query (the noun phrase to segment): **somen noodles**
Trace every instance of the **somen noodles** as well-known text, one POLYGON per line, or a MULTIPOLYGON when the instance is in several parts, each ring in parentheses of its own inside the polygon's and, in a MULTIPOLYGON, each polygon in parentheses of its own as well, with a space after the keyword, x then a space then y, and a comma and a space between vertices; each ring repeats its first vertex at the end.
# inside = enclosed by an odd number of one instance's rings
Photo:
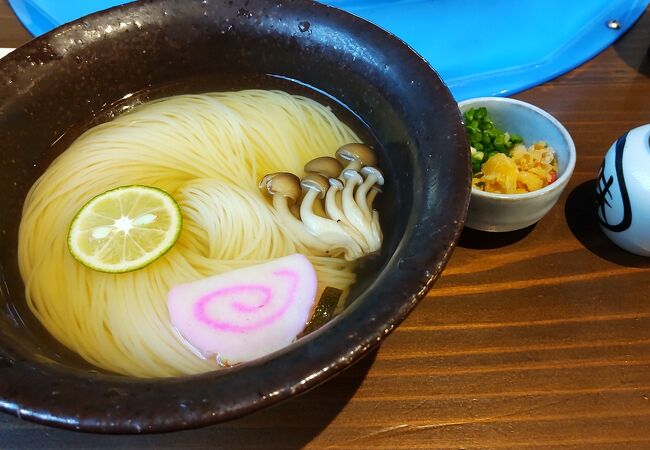
POLYGON ((264 174, 283 171, 301 174, 307 160, 333 153, 342 144, 359 141, 359 137, 328 108, 310 99, 279 91, 249 90, 236 92, 175 96, 147 103, 87 131, 74 141, 34 184, 25 201, 19 235, 19 265, 26 288, 27 306, 54 337, 95 366, 118 373, 143 377, 169 376, 198 373, 218 368, 214 359, 201 357, 187 345, 171 325, 166 304, 167 293, 173 286, 295 253, 305 253, 316 269, 319 291, 328 286, 346 291, 355 279, 352 264, 342 258, 316 255, 284 228, 270 202, 259 193, 258 184, 264 174), (173 249, 142 270, 119 274, 101 273, 85 267, 70 255, 66 242, 71 221, 82 206, 94 196, 118 186, 137 184, 155 186, 171 194, 181 207, 184 227, 173 249))

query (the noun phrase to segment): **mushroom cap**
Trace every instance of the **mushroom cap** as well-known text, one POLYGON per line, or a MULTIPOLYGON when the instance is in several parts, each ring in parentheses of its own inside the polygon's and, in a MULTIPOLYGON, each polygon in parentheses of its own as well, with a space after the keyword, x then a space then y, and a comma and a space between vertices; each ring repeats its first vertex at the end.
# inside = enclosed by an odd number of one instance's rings
POLYGON ((328 179, 329 185, 333 188, 338 189, 336 190, 341 190, 345 187, 344 186, 340 179, 332 177, 328 179))
POLYGON ((318 191, 318 198, 323 198, 329 187, 328 179, 322 175, 314 173, 310 173, 303 178, 300 182, 300 185, 305 189, 318 191))
POLYGON ((384 183, 384 178, 382 173, 378 168, 369 166, 368 166, 361 168, 361 173, 367 177, 372 174, 373 175, 377 178, 376 184, 383 185, 384 183))
POLYGON ((342 146, 336 151, 336 157, 340 160, 348 162, 356 161, 364 165, 377 166, 377 161, 376 156, 373 150, 367 145, 359 143, 350 143, 342 146))
POLYGON ((341 176, 346 180, 346 185, 348 182, 352 182, 357 184, 361 184, 363 181, 363 179, 359 172, 353 169, 346 169, 342 172, 341 176))
POLYGON ((280 195, 291 200, 291 203, 295 203, 301 196, 300 180, 296 175, 285 172, 278 172, 265 175, 261 181, 259 187, 262 192, 271 196, 280 195))
POLYGON ((338 177, 343 169, 343 165, 335 158, 327 156, 324 156, 313 159, 303 166, 306 173, 316 173, 324 176, 329 178, 334 177, 338 177))

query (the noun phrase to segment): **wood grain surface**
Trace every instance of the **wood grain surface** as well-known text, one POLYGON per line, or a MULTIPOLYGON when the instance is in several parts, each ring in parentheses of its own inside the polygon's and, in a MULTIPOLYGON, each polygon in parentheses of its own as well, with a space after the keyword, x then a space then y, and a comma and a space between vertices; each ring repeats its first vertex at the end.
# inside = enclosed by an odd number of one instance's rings
MULTIPOLYGON (((370 356, 336 378, 302 396, 238 420, 198 430, 149 436, 104 436, 81 434, 42 427, 0 413, 0 448, 302 448, 531 448, 650 449, 650 260, 624 253, 604 238, 592 216, 595 179, 603 155, 616 138, 630 128, 650 122, 650 14, 646 13, 630 32, 593 60, 557 79, 515 96, 544 108, 564 123, 575 140, 578 156, 576 170, 566 192, 550 213, 535 226, 519 232, 497 235, 466 231, 443 275, 412 315, 370 356)), ((0 47, 17 46, 29 39, 5 3, 0 3, 0 47)))

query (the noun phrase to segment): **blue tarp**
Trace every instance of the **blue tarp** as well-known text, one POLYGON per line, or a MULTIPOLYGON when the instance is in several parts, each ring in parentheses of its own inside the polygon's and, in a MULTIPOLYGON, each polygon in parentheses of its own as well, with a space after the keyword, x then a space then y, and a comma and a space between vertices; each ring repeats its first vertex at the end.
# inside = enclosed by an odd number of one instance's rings
MULTIPOLYGON (((512 94, 555 77, 585 62, 614 42, 644 13, 650 0, 594 0, 575 2, 563 0, 361 0, 331 0, 322 2, 340 8, 366 19, 399 36, 424 57, 440 74, 458 100, 481 96, 512 94), (619 28, 607 26, 615 20, 619 28)), ((8 0, 18 17, 32 34, 39 35, 59 25, 90 13, 124 3, 120 0, 8 0)))

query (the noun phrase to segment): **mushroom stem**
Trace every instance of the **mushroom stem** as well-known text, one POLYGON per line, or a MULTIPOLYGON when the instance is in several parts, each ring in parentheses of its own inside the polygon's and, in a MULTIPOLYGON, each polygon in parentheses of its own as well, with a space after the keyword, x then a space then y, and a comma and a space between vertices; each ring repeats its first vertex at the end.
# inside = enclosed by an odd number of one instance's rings
POLYGON ((301 221, 294 217, 287 203, 287 199, 279 195, 273 195, 273 205, 290 234, 294 236, 305 246, 313 250, 326 254, 332 254, 331 246, 321 241, 308 232, 304 225, 301 221))
POLYGON ((376 250, 380 250, 383 240, 383 235, 379 221, 379 214, 377 210, 373 210, 372 214, 371 227, 371 231, 373 235, 377 240, 379 242, 378 246, 376 250))
POLYGON ((363 256, 363 251, 353 238, 347 234, 339 224, 330 219, 326 219, 313 213, 313 204, 322 192, 313 188, 307 187, 307 191, 303 199, 300 209, 301 219, 307 229, 310 233, 329 245, 334 249, 339 249, 343 250, 345 259, 351 261, 363 256))
POLYGON ((373 209, 373 204, 377 194, 379 194, 383 191, 377 185, 373 185, 371 188, 369 193, 367 197, 367 204, 368 210, 372 211, 373 209))
POLYGON ((322 202, 317 199, 317 200, 314 201, 313 206, 313 210, 315 214, 321 217, 326 218, 327 218, 327 214, 324 208, 324 206, 322 202))
POLYGON ((299 206, 295 204, 291 204, 289 208, 293 216, 298 220, 300 219, 299 210, 299 206))
POLYGON ((354 188, 363 182, 361 175, 355 170, 345 169, 342 175, 345 180, 345 184, 342 195, 342 203, 344 215, 354 227, 361 233, 368 244, 370 252, 374 252, 380 249, 381 243, 372 232, 371 227, 371 220, 365 216, 364 212, 355 201, 354 196, 354 188))
POLYGON ((340 180, 336 178, 329 178, 330 187, 327 191, 325 199, 325 210, 329 218, 339 223, 343 228, 359 245, 364 253, 368 253, 370 252, 368 244, 363 236, 349 221, 341 210, 337 201, 337 193, 343 190, 344 186, 340 180))
POLYGON ((367 195, 370 188, 376 184, 383 185, 384 181, 383 174, 377 168, 366 166, 360 172, 366 176, 364 181, 357 189, 355 195, 355 200, 364 213, 364 214, 368 219, 372 219, 372 211, 368 206, 367 195))

